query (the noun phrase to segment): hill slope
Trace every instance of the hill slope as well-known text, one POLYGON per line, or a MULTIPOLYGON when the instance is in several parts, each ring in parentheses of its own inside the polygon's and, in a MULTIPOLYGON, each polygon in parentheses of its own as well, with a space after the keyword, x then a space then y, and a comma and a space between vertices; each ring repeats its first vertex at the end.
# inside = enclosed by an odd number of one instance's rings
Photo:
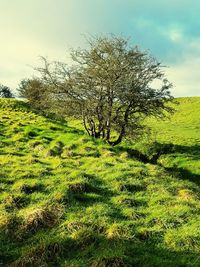
POLYGON ((156 131, 156 144, 148 147, 149 140, 143 140, 135 146, 148 155, 157 154, 157 159, 155 163, 151 159, 144 163, 132 147, 127 148, 126 144, 115 148, 111 148, 100 141, 89 138, 80 130, 69 126, 65 123, 57 123, 34 113, 29 108, 26 103, 13 100, 0 100, 0 243, 0 266, 58 266, 62 267, 107 266, 200 266, 200 228, 198 223, 200 219, 199 158, 198 150, 200 138, 198 117, 200 98, 195 98, 180 99, 179 111, 170 122, 162 122, 149 121, 156 131))

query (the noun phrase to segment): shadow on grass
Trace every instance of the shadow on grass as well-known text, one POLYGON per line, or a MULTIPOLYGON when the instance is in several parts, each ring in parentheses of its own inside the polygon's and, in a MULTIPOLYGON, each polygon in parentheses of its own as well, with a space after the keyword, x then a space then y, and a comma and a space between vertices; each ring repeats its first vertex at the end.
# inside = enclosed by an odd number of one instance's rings
MULTIPOLYGON (((198 254, 186 251, 179 252, 173 251, 169 249, 156 246, 156 242, 152 240, 146 242, 142 242, 134 238, 132 240, 118 237, 118 238, 109 239, 96 232, 95 234, 88 234, 86 240, 84 235, 78 236, 77 240, 73 243, 74 249, 70 247, 70 250, 63 251, 63 256, 67 255, 66 256, 73 261, 74 260, 81 259, 86 260, 86 266, 94 266, 117 267, 184 267, 191 266, 196 267, 200 267, 200 258, 198 254), (110 250, 110 254, 104 252, 107 250, 110 250), (84 253, 88 253, 88 256, 84 253)), ((77 267, 83 265, 76 265, 77 267)), ((64 248, 67 248, 66 244, 64 248)))
POLYGON ((165 167, 161 165, 167 172, 171 173, 171 174, 179 179, 188 180, 197 184, 198 185, 200 185, 200 174, 195 174, 188 170, 181 167, 165 167))
POLYGON ((163 143, 154 142, 154 143, 149 145, 145 150, 145 154, 140 151, 133 148, 126 147, 120 146, 112 148, 110 149, 116 153, 127 152, 130 158, 136 158, 136 159, 145 163, 157 164, 159 158, 163 155, 173 155, 180 154, 184 155, 188 157, 192 160, 200 160, 200 145, 187 146, 181 145, 175 145, 171 143, 167 143, 161 144, 163 143))
POLYGON ((184 157, 190 160, 194 160, 195 161, 200 160, 200 145, 194 145, 190 146, 182 145, 175 145, 171 143, 162 144, 157 142, 154 142, 156 143, 150 145, 146 150, 146 154, 144 154, 136 149, 119 146, 111 149, 116 153, 127 152, 130 158, 134 158, 144 163, 148 163, 156 165, 163 167, 166 171, 179 179, 181 179, 188 180, 197 184, 198 185, 200 185, 200 174, 196 174, 191 171, 186 169, 182 167, 175 166, 171 167, 166 167, 159 162, 159 158, 164 155, 168 155, 174 157, 174 158, 179 157, 184 157))
MULTIPOLYGON (((3 245, 7 245, 5 240, 1 240, 0 253, 1 258, 0 262, 0 266, 23 266, 27 267, 32 266, 34 267, 45 266, 53 267, 58 266, 75 266, 79 267, 84 266, 94 266, 117 267, 188 267, 186 266, 196 267, 200 266, 200 258, 198 253, 186 251, 179 252, 171 250, 167 248, 163 248, 156 246, 155 241, 150 239, 144 242, 134 238, 130 239, 116 237, 111 239, 106 238, 103 233, 96 231, 90 227, 86 227, 76 233, 76 240, 69 237, 65 240, 51 241, 42 244, 36 244, 30 251, 26 251, 21 257, 19 249, 15 255, 7 251, 3 245), (68 261, 72 264, 67 265, 68 261), (65 265, 61 264, 66 261, 65 265)), ((15 241, 13 245, 18 245, 15 241)))
POLYGON ((185 251, 179 252, 175 251, 165 248, 157 247, 155 241, 151 240, 150 240, 146 242, 139 242, 133 243, 128 246, 127 256, 127 263, 123 266, 152 267, 187 267, 191 266, 196 267, 200 266, 200 259, 199 254, 191 252, 185 251))

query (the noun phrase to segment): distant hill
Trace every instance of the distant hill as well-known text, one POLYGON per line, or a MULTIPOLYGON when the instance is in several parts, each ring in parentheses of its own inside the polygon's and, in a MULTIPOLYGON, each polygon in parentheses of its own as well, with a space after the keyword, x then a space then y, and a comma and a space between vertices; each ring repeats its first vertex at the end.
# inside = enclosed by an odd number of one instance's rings
POLYGON ((170 120, 161 121, 150 119, 146 123, 153 128, 152 133, 135 144, 124 143, 113 148, 98 140, 89 137, 73 122, 59 122, 42 116, 33 112, 26 102, 9 99, 0 99, 0 266, 21 267, 58 267, 111 267, 129 266, 146 267, 167 267, 200 266, 200 229, 199 225, 200 215, 200 97, 194 98, 181 98, 177 99, 180 104, 176 106, 177 111, 170 120))
POLYGON ((164 142, 168 142, 172 141, 174 144, 181 145, 185 144, 186 145, 200 145, 200 97, 189 97, 185 98, 179 98, 175 99, 178 104, 173 106, 177 111, 174 115, 167 120, 162 121, 151 120, 151 125, 158 134, 159 141, 164 142))

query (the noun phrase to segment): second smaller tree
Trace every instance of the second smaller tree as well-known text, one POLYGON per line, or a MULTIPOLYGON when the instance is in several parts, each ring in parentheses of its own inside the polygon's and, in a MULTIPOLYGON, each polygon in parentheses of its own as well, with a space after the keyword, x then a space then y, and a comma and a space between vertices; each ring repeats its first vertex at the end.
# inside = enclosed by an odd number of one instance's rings
POLYGON ((0 84, 0 97, 5 98, 14 98, 14 95, 12 93, 10 88, 4 85, 0 84))

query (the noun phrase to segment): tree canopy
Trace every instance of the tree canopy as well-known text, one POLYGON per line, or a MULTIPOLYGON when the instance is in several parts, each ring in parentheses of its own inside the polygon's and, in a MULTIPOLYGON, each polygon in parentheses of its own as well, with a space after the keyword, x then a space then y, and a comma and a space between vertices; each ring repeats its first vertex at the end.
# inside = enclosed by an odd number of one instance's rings
POLYGON ((124 137, 135 138, 144 131, 143 121, 147 116, 162 117, 172 110, 167 103, 173 99, 170 93, 170 89, 172 85, 166 78, 161 64, 147 52, 142 52, 135 46, 130 46, 128 40, 120 37, 111 36, 109 37, 92 38, 88 40, 88 47, 84 49, 71 50, 71 57, 74 63, 70 68, 67 64, 60 62, 49 62, 43 57, 44 66, 37 69, 40 73, 40 79, 45 86, 47 93, 43 94, 55 107, 64 114, 81 118, 85 129, 89 135, 106 140, 109 144, 114 145, 120 143, 124 137), (156 88, 152 83, 158 80, 156 88))
POLYGON ((13 98, 14 96, 12 93, 10 88, 4 85, 0 84, 0 97, 5 98, 13 98))
POLYGON ((49 102, 48 97, 49 93, 43 81, 37 78, 34 78, 30 79, 22 79, 18 86, 19 97, 21 97, 29 100, 33 108, 41 110, 46 110, 49 105, 49 102))

